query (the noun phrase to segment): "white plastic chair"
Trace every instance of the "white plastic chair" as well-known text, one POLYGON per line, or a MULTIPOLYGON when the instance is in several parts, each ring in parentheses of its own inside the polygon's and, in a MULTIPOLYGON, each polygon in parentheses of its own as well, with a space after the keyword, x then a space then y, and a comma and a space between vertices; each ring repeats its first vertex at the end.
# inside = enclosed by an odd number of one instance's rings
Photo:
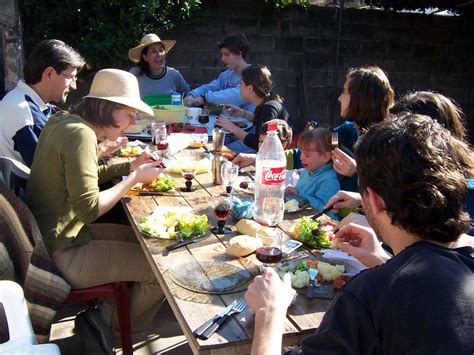
POLYGON ((0 303, 2 303, 5 311, 8 325, 10 338, 7 342, 0 344, 0 354, 60 354, 59 347, 55 344, 44 344, 38 345, 33 330, 22 288, 14 282, 4 280, 0 282, 0 303))

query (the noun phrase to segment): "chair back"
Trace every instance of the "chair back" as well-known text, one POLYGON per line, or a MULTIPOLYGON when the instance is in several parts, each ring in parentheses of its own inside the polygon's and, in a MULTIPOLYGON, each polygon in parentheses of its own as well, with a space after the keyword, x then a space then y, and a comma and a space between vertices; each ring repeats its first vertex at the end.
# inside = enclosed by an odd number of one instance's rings
POLYGON ((62 277, 47 251, 40 232, 35 220, 25 203, 4 184, 0 182, 0 269, 9 271, 3 278, 16 281, 22 286, 27 300, 31 319, 38 339, 44 341, 48 339, 52 319, 68 295, 71 287, 62 277))
POLYGON ((14 159, 6 157, 0 157, 0 181, 5 183, 15 194, 21 198, 23 198, 26 187, 26 184, 30 173, 30 169, 22 163, 14 159))
POLYGON ((3 306, 6 316, 6 320, 8 324, 9 336, 8 341, 0 344, 0 354, 19 354, 23 353, 46 354, 60 354, 59 347, 55 344, 36 345, 38 344, 34 334, 23 291, 19 285, 12 281, 2 280, 0 283, 0 302, 3 306))

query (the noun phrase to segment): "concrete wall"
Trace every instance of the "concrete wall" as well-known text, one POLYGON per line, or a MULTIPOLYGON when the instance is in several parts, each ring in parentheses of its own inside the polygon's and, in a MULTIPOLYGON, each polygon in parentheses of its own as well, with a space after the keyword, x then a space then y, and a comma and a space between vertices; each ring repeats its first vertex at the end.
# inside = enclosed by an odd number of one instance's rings
POLYGON ((223 70, 216 43, 228 34, 240 31, 247 35, 252 45, 249 62, 269 65, 278 91, 283 97, 297 128, 305 124, 302 66, 306 74, 306 90, 308 94, 310 117, 326 125, 333 125, 339 123, 337 98, 341 90, 347 68, 364 65, 378 65, 386 71, 398 95, 410 90, 430 89, 438 91, 459 102, 472 122, 474 107, 474 73, 473 69, 474 53, 474 22, 461 17, 430 16, 419 14, 401 14, 370 10, 344 9, 340 48, 339 70, 335 71, 338 19, 335 8, 312 7, 308 12, 294 7, 276 11, 244 1, 232 3, 220 1, 208 1, 190 24, 181 24, 170 33, 163 33, 162 38, 176 39, 177 43, 168 56, 169 64, 179 69, 192 87, 213 80, 223 70), (335 77, 337 85, 333 91, 335 77))

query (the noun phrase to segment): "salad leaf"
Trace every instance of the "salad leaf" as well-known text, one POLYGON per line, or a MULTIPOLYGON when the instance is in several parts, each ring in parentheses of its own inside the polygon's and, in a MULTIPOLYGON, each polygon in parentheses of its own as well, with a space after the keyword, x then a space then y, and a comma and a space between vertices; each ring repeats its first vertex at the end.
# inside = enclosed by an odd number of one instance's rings
POLYGON ((139 222, 138 227, 141 232, 149 236, 154 236, 165 239, 175 238, 176 233, 180 233, 185 239, 194 235, 199 235, 206 234, 210 229, 206 215, 196 215, 180 212, 170 211, 160 216, 153 216, 143 217, 139 222))
POLYGON ((308 245, 313 247, 324 248, 329 248, 331 245, 331 239, 333 235, 332 231, 325 229, 320 228, 322 223, 318 220, 313 220, 311 217, 308 216, 297 219, 296 222, 291 231, 293 237, 308 245), (313 230, 317 230, 316 236, 313 234, 313 230))

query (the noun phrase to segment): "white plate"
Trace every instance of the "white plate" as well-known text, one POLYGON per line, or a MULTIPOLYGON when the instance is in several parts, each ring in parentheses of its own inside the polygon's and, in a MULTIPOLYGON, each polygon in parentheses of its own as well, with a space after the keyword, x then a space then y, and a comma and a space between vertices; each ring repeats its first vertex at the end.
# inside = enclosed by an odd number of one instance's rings
MULTIPOLYGON (((205 128, 206 127, 208 131, 208 136, 212 137, 212 132, 215 127, 215 122, 219 116, 215 115, 210 115, 209 117, 209 121, 208 123, 204 125, 205 128)), ((230 117, 228 118, 232 121, 236 121, 245 123, 245 127, 244 127, 240 129, 246 130, 250 129, 254 124, 254 123, 242 118, 238 117, 230 117)), ((198 126, 204 126, 197 121, 198 120, 191 120, 187 122, 189 122, 194 125, 198 126)), ((230 133, 230 132, 224 129, 225 134, 230 133)))

